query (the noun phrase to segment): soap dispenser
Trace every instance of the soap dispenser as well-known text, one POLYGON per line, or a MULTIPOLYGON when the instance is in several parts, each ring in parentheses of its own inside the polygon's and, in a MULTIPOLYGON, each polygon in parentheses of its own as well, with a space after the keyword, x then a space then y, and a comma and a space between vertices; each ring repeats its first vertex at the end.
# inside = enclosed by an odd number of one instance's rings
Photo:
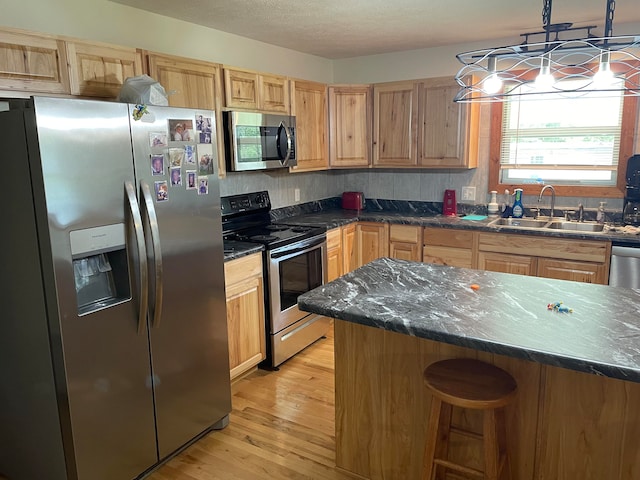
POLYGON ((596 219, 598 224, 604 224, 605 222, 605 208, 606 202, 603 201, 599 203, 599 207, 598 207, 596 219))
POLYGON ((488 205, 488 214, 491 216, 497 216, 499 212, 499 207, 497 201, 497 191, 491 191, 491 197, 490 201, 488 205))
POLYGON ((523 189, 518 188, 514 190, 515 197, 512 209, 512 214, 513 218, 522 218, 524 214, 524 210, 522 202, 522 197, 523 189))

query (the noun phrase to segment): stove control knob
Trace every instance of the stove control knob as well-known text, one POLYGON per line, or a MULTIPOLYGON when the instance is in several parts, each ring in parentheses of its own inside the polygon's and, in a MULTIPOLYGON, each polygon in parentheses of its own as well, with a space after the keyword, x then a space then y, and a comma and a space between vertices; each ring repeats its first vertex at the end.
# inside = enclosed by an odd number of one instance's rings
POLYGON ((264 194, 260 193, 256 194, 256 195, 254 200, 257 205, 262 207, 267 206, 267 202, 264 194))

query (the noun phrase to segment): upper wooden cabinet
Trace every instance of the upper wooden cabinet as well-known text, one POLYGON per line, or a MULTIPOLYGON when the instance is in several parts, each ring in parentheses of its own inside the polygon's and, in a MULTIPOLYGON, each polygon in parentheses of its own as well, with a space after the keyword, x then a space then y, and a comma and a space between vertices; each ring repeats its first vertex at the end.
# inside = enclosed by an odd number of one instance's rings
POLYGON ((374 103, 373 108, 374 117, 373 124, 373 165, 386 167, 401 166, 417 166, 417 137, 418 83, 411 81, 406 82, 394 82, 374 85, 373 90, 374 103))
POLYGON ((143 71, 142 54, 135 49, 92 43, 86 43, 69 40, 66 44, 69 67, 71 90, 72 95, 91 96, 106 98, 116 98, 126 78, 141 75, 143 71))
POLYGON ((0 90, 6 96, 23 96, 37 92, 56 94, 70 94, 70 89, 66 52, 63 41, 56 38, 43 35, 34 35, 17 31, 0 31, 0 90))
POLYGON ((275 112, 289 114, 290 110, 290 101, 289 82, 285 77, 263 74, 246 70, 233 69, 224 66, 225 104, 226 108, 234 108, 275 112))
POLYGON ((324 170, 328 168, 327 127, 327 85, 319 83, 306 81, 292 80, 291 84, 292 92, 291 112, 296 118, 296 150, 297 166, 289 170, 294 172, 317 170, 324 170))
POLYGON ((454 103, 453 99, 460 88, 455 79, 448 78, 431 79, 421 82, 419 93, 418 164, 423 167, 444 168, 473 168, 477 167, 478 143, 479 105, 475 104, 454 103))
POLYGON ((367 85, 349 85, 345 86, 329 86, 329 163, 331 167, 368 167, 371 162, 371 148, 370 137, 372 114, 371 87, 367 85))
POLYGON ((170 106, 198 109, 215 110, 216 120, 217 151, 219 176, 224 177, 226 173, 223 139, 222 116, 221 109, 222 103, 221 65, 178 57, 146 52, 148 74, 162 85, 167 93, 170 106))

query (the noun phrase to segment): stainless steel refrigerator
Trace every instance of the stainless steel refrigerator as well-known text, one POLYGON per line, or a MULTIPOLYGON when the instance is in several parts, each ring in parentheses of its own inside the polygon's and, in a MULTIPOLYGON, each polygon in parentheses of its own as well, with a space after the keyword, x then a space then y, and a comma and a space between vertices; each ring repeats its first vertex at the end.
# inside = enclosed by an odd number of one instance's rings
POLYGON ((0 473, 14 480, 125 480, 135 478, 211 428, 225 427, 231 409, 223 268, 223 258, 213 112, 150 106, 145 109, 121 103, 36 97, 0 114, 3 204, 0 264, 0 473))

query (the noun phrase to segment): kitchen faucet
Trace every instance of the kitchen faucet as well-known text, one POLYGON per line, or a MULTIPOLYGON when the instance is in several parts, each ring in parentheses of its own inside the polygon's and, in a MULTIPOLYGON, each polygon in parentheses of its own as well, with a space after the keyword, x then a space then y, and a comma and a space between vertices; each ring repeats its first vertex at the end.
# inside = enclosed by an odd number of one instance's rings
POLYGON ((579 203, 578 206, 578 222, 584 222, 584 208, 582 203, 579 203))
POLYGON ((540 202, 545 191, 545 190, 550 189, 551 191, 550 215, 551 220, 554 216, 555 198, 555 190, 553 186, 549 184, 543 186, 539 195, 538 202, 539 204, 540 202))

